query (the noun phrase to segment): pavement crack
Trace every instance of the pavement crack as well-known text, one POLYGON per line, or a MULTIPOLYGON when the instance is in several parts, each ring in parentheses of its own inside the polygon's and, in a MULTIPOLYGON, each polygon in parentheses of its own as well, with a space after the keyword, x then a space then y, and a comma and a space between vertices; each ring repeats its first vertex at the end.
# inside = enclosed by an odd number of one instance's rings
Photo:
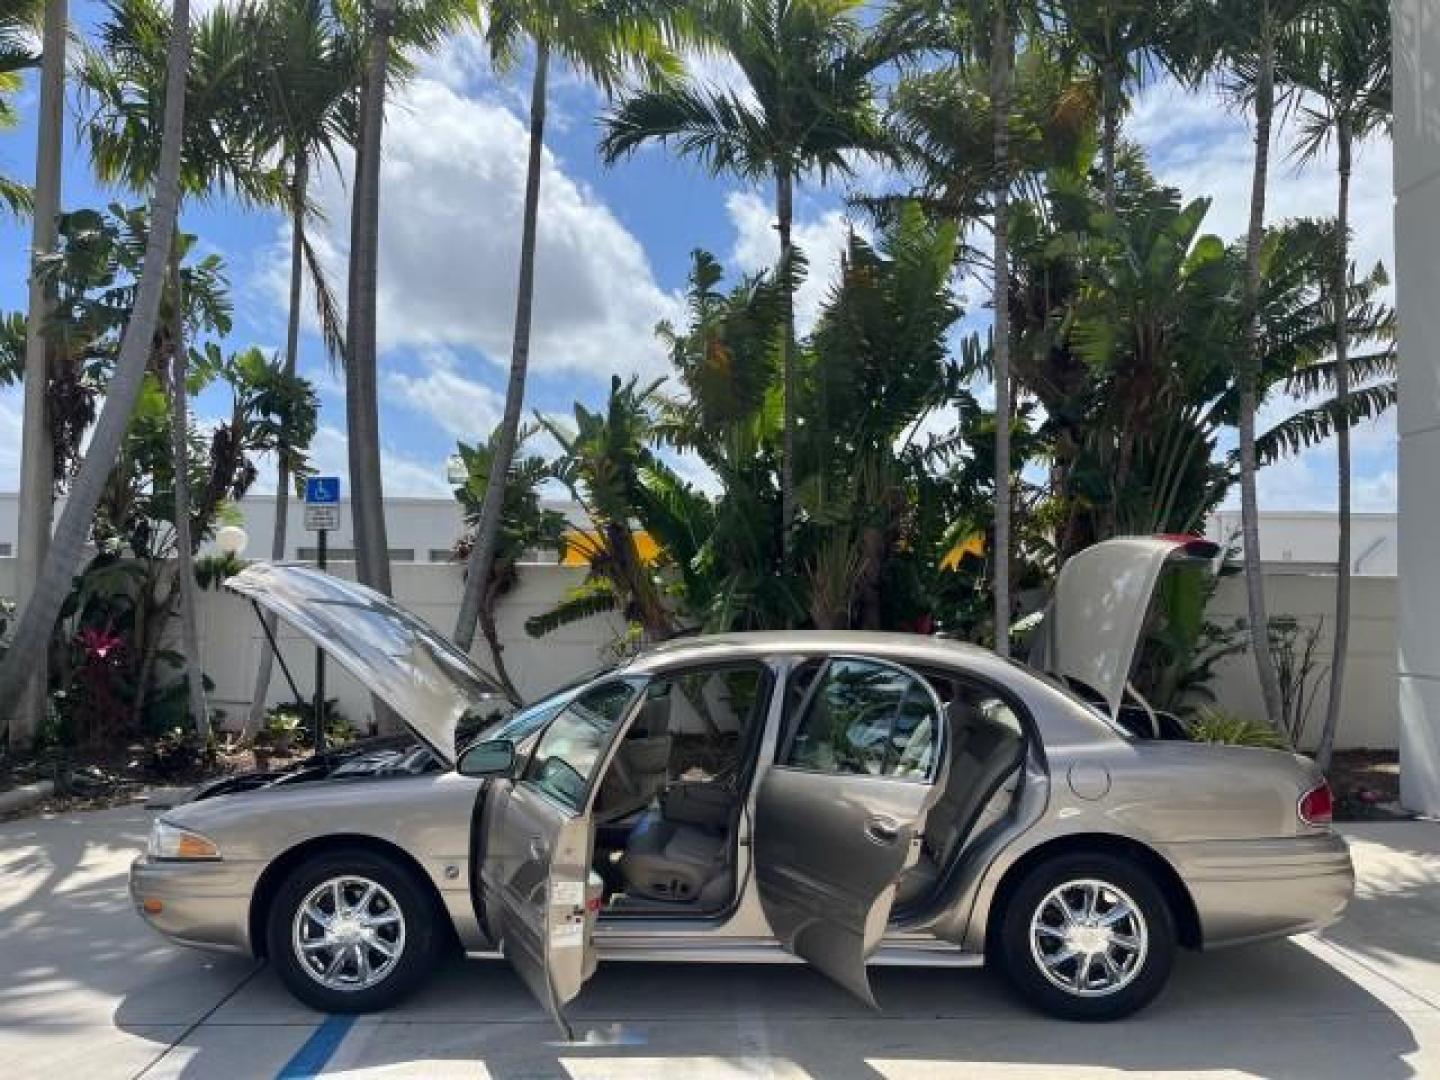
POLYGON ((203 1025, 253 980, 266 967, 263 962, 257 964, 209 1009, 194 1021, 156 1057, 135 1074, 132 1080, 140 1080, 154 1069, 175 1049, 203 1025))

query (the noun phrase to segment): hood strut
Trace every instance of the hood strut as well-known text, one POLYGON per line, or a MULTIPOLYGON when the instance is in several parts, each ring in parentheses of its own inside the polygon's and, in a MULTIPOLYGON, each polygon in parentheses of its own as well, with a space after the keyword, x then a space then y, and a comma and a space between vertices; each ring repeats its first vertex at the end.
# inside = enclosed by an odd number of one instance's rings
POLYGON ((251 606, 261 626, 273 655, 278 662, 298 706, 303 708, 306 704, 305 700, 301 693, 289 667, 266 620, 265 614, 257 601, 251 600, 251 606))

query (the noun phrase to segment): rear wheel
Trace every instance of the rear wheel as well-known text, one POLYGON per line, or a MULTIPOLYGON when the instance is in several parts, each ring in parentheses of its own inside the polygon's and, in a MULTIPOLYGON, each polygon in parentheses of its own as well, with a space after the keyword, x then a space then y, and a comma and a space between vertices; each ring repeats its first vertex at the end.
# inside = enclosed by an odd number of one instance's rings
POLYGON ((1031 870, 1010 896, 1003 916, 998 947, 1004 972, 1025 1001, 1050 1014, 1069 1019, 1104 1021, 1128 1016, 1149 1003, 1164 986, 1173 963, 1176 940, 1174 921, 1164 896, 1146 870, 1116 856, 1078 854, 1058 857, 1031 870))
POLYGON ((430 900, 409 869, 382 855, 357 851, 324 854, 299 865, 282 883, 270 908, 267 930, 268 955, 282 981, 299 1000, 319 1010, 336 1013, 366 1012, 386 1008, 413 990, 433 966, 438 950, 439 936, 430 900))

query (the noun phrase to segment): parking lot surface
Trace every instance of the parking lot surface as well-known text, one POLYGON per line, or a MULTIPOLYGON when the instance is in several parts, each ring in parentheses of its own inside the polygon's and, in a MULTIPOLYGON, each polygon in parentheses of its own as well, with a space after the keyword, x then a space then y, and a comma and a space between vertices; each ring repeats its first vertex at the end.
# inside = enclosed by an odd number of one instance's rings
POLYGON ((1142 1015, 1111 1025, 1073 1025, 1033 1015, 1014 1002, 995 978, 979 970, 877 970, 873 978, 882 1011, 873 1013, 804 967, 604 965, 572 1010, 577 1038, 567 1044, 502 964, 451 962, 421 994, 390 1014, 356 1019, 322 1017, 292 1002, 264 965, 172 947, 146 929, 131 909, 125 886, 128 863, 145 841, 152 813, 139 807, 21 820, 0 825, 0 1077, 15 1078, 374 1076, 529 1078, 648 1077, 687 1080, 745 1076, 813 1078, 1182 1076, 1187 1077, 1440 1077, 1440 822, 1347 826, 1361 879, 1350 917, 1322 936, 1181 959, 1168 991, 1142 1015))

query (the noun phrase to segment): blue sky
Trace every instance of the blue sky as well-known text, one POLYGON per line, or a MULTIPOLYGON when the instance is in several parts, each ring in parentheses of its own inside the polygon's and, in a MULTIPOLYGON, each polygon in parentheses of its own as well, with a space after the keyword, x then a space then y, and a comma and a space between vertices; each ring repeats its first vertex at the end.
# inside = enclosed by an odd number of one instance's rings
MULTIPOLYGON (((444 461, 458 439, 482 439, 499 417, 511 335, 525 150, 528 71, 494 76, 477 41, 467 35, 448 43, 395 102, 387 126, 382 182, 382 248, 380 262, 381 421, 387 494, 445 495, 444 461)), ((553 79, 542 207, 528 408, 567 413, 573 401, 599 402, 612 372, 662 376, 667 364, 652 331, 657 320, 682 316, 681 297, 692 249, 706 247, 735 272, 761 270, 776 247, 770 191, 715 178, 665 153, 651 150, 609 169, 597 159, 595 117, 604 105, 591 89, 563 70, 553 79)), ((1244 124, 1210 94, 1189 95, 1162 81, 1140 94, 1125 131, 1148 147, 1155 172, 1187 193, 1215 198, 1207 228, 1229 239, 1245 227, 1252 148, 1244 124)), ((288 229, 279 215, 198 202, 187 206, 182 225, 227 260, 236 314, 231 346, 278 347, 284 338, 288 229)), ((846 232, 842 187, 824 191, 808 185, 797 201, 797 239, 810 257, 811 275, 797 303, 802 328, 818 308, 846 232)), ((1357 258, 1391 262, 1390 145, 1381 140, 1361 150, 1354 186, 1357 258)), ((1262 474, 1262 501, 1272 509, 1334 506, 1333 447, 1324 447, 1271 467, 1262 474)), ((321 431, 312 453, 322 471, 346 473, 342 381, 329 369, 311 319, 302 340, 301 369, 321 390, 321 431)), ((1392 510, 1395 496, 1394 423, 1387 418, 1357 433, 1357 510, 1392 510)), ((1328 160, 1300 172, 1282 154, 1270 188, 1272 217, 1332 213, 1335 181, 1328 160)), ((349 205, 341 176, 320 176, 315 193, 328 218, 314 237, 342 287, 349 205)), ((0 222, 0 311, 22 307, 29 223, 0 222)), ((31 174, 34 142, 34 84, 22 96, 23 126, 0 136, 0 169, 15 177, 31 174)), ((18 472, 20 400, 12 390, 0 393, 0 490, 13 490, 18 472)), ((98 189, 74 143, 67 146, 65 205, 70 208, 138 197, 98 189)), ((982 286, 961 284, 969 327, 986 323, 982 286)), ((224 403, 212 396, 198 399, 197 415, 218 415, 224 403)), ((709 63, 704 77, 722 83, 733 77, 722 64, 709 63)), ((74 13, 82 23, 94 17, 94 5, 78 4, 74 13)), ((862 173, 860 183, 876 185, 886 178, 862 173)))

